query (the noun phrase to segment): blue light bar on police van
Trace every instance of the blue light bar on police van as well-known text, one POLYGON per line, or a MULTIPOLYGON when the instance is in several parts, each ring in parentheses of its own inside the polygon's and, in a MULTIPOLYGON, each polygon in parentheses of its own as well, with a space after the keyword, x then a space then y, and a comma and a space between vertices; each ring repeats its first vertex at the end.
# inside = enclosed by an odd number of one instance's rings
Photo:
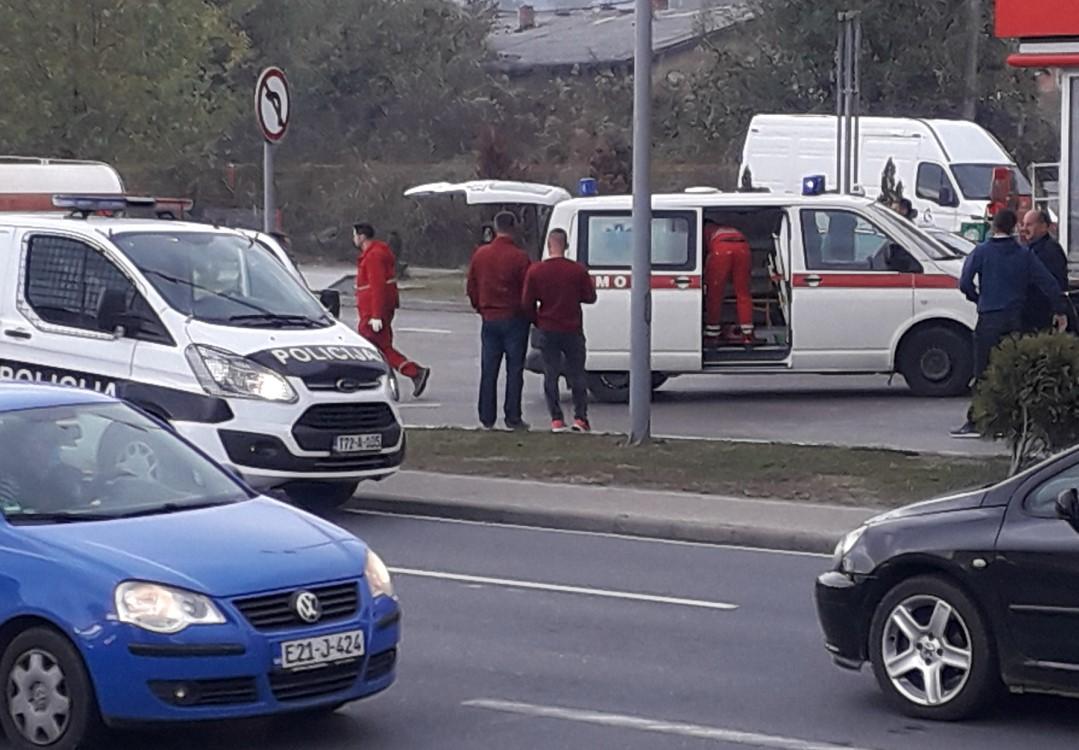
POLYGON ((824 175, 812 175, 803 178, 802 187, 802 194, 805 196, 814 196, 823 194, 825 191, 826 184, 824 175))
POLYGON ((62 195, 55 195, 52 200, 53 206, 60 209, 67 209, 77 211, 119 211, 129 207, 128 199, 124 196, 62 195))

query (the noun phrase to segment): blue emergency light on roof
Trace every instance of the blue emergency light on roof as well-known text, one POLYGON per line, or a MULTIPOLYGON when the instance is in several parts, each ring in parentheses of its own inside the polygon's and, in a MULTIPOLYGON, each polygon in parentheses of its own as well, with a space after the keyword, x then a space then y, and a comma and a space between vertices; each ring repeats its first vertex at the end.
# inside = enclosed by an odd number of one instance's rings
POLYGON ((52 200, 53 206, 60 209, 68 209, 76 211, 119 211, 128 207, 128 200, 123 196, 90 196, 68 195, 55 195, 52 200))
POLYGON ((578 187, 578 195, 582 197, 593 197, 598 195, 598 186, 597 181, 593 178, 583 178, 579 180, 578 187))
POLYGON ((812 175, 803 178, 802 189, 803 196, 814 196, 824 194, 826 184, 824 175, 812 175))

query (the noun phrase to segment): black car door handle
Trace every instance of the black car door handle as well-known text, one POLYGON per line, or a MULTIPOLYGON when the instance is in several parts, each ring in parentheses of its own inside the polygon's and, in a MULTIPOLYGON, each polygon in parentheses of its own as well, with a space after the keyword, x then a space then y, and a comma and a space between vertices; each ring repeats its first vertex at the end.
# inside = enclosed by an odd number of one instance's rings
POLYGON ((27 331, 19 329, 5 329, 4 334, 9 337, 19 339, 28 340, 32 338, 32 334, 27 331))

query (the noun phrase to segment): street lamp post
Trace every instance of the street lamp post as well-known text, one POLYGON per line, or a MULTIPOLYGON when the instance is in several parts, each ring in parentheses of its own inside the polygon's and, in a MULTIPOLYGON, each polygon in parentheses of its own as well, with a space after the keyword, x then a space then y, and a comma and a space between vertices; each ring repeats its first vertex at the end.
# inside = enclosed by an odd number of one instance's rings
POLYGON ((633 164, 632 207, 633 249, 631 272, 631 298, 630 321, 631 342, 630 385, 631 446, 648 443, 651 436, 651 215, 651 127, 652 105, 652 0, 636 0, 636 42, 634 62, 633 164))

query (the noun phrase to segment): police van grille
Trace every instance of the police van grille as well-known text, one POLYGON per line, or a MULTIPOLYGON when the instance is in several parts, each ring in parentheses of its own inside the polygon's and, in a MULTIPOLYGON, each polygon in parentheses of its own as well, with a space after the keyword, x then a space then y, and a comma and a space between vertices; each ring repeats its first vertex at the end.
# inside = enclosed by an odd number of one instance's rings
POLYGON ((297 590, 307 590, 318 596, 322 609, 321 623, 348 618, 357 612, 359 601, 358 587, 356 582, 294 590, 281 593, 235 600, 234 604, 255 629, 263 630, 310 625, 300 618, 291 605, 291 599, 297 590))
POLYGON ((396 421, 391 408, 386 403, 342 403, 338 404, 319 404, 308 409, 298 421, 296 425, 314 429, 339 432, 375 432, 394 426, 396 421))

